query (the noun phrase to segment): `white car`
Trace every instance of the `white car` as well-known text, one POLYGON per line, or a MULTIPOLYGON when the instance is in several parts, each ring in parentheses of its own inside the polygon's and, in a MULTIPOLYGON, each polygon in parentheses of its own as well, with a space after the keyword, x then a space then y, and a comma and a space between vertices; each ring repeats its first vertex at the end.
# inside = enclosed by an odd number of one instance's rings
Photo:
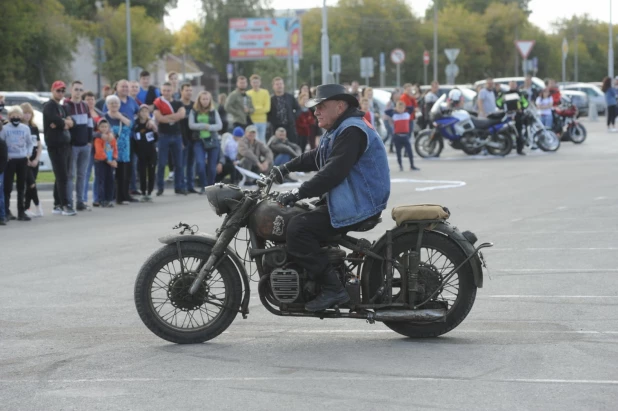
POLYGON ((595 104, 599 115, 604 115, 606 110, 606 105, 605 96, 601 89, 595 85, 586 83, 575 83, 561 86, 560 87, 561 90, 571 90, 584 92, 588 97, 588 104, 595 104))

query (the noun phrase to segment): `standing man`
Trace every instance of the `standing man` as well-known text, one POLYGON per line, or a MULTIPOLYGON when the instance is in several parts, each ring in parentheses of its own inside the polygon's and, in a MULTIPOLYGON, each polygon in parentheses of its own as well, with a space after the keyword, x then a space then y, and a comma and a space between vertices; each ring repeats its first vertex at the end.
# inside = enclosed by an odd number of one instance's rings
POLYGON ((179 101, 181 98, 181 94, 178 90, 178 86, 179 82, 178 73, 171 71, 168 75, 168 80, 171 84, 173 90, 172 95, 173 99, 179 101))
POLYGON ((140 90, 137 94, 137 98, 142 104, 146 104, 150 107, 152 112, 153 104, 155 99, 161 96, 160 90, 154 86, 150 84, 151 80, 150 78, 151 76, 149 72, 143 69, 140 74, 139 83, 140 90))
POLYGON ((523 151, 524 143, 522 131, 523 127, 523 110, 527 108, 529 104, 525 91, 519 92, 516 81, 509 81, 509 91, 505 93, 501 92, 496 102, 497 107, 505 111, 515 113, 515 122, 517 133, 517 137, 516 141, 517 151, 518 155, 526 155, 523 151))
POLYGON ((227 113, 231 115, 233 120, 233 128, 237 127, 241 127, 244 129, 250 122, 250 115, 255 112, 251 97, 248 96, 246 92, 247 86, 247 79, 243 76, 238 76, 236 83, 237 87, 228 97, 224 106, 227 113))
POLYGON ((296 119, 301 113, 301 109, 296 99, 290 94, 285 92, 284 80, 280 77, 275 77, 272 82, 274 95, 271 98, 271 108, 268 115, 268 120, 271 124, 272 130, 277 130, 280 126, 286 130, 287 137, 293 144, 299 144, 296 131, 296 119))
POLYGON ((141 100, 137 97, 138 94, 140 90, 140 86, 138 82, 136 81, 131 81, 130 84, 130 91, 129 95, 137 102, 138 106, 142 104, 141 100))
POLYGON ((527 75, 524 80, 521 90, 525 95, 528 101, 535 101, 537 96, 537 94, 534 89, 532 81, 532 77, 531 75, 527 75))
POLYGON ((56 81, 51 85, 52 97, 45 105, 43 109, 44 137, 55 178, 54 189, 54 205, 53 214, 61 214, 65 216, 73 216, 77 214, 74 210, 68 197, 68 177, 71 164, 71 136, 69 130, 74 125, 73 121, 67 114, 64 108, 60 103, 64 96, 66 89, 65 83, 61 81, 56 81))
POLYGON ((355 80, 353 81, 352 81, 350 89, 350 94, 356 98, 358 100, 360 100, 361 94, 359 90, 359 82, 355 80))
POLYGON ((261 79, 259 75, 253 74, 250 78, 252 89, 247 92, 251 99, 254 109, 254 113, 250 116, 252 123, 257 127, 257 138, 264 143, 266 142, 267 115, 270 110, 271 104, 270 96, 267 90, 261 88, 261 79))
POLYGON ((74 126, 70 128, 71 145, 72 149, 71 160, 68 183, 68 196, 70 204, 73 204, 73 191, 75 190, 77 211, 90 211, 89 207, 83 202, 84 194, 86 173, 90 158, 92 147, 94 125, 88 105, 82 99, 82 95, 84 91, 82 81, 74 81, 71 85, 71 99, 65 103, 64 108, 67 113, 73 120, 74 126))
POLYGON ((184 177, 182 171, 182 139, 180 123, 186 116, 185 109, 182 102, 173 100, 172 84, 166 81, 161 88, 162 97, 156 99, 154 103, 154 116, 159 126, 157 183, 158 189, 157 196, 161 196, 164 191, 164 174, 169 152, 171 151, 175 163, 178 169, 174 176, 175 194, 187 194, 184 185, 184 177))
POLYGON ((349 301, 349 297, 336 271, 321 247, 322 242, 343 232, 351 231, 367 220, 377 221, 387 204, 390 194, 390 176, 386 150, 378 133, 362 119, 364 113, 358 110, 359 103, 343 86, 335 84, 318 85, 316 98, 310 100, 304 105, 313 108, 320 127, 326 130, 317 148, 307 152, 280 167, 274 167, 275 182, 281 183, 289 171, 318 172, 297 189, 279 194, 278 202, 284 206, 290 206, 301 199, 317 197, 321 198, 313 210, 294 217, 289 221, 287 232, 287 250, 307 272, 311 280, 321 284, 321 294, 304 306, 307 311, 318 312, 349 301))
POLYGON ((481 89, 478 95, 478 110, 479 108, 478 117, 481 118, 487 118, 488 115, 493 113, 497 111, 495 94, 494 93, 494 83, 492 78, 487 78, 486 81, 485 87, 481 89))
MULTIPOLYGON (((194 188, 195 167, 194 146, 195 142, 192 137, 192 130, 189 129, 189 116, 193 108, 195 102, 192 99, 192 87, 190 83, 183 83, 181 86, 181 98, 180 100, 185 110, 185 116, 183 120, 181 120, 181 129, 183 144, 183 166, 184 164, 183 176, 187 193, 195 194, 199 193, 194 188)), ((201 144, 201 141, 196 142, 201 144)))

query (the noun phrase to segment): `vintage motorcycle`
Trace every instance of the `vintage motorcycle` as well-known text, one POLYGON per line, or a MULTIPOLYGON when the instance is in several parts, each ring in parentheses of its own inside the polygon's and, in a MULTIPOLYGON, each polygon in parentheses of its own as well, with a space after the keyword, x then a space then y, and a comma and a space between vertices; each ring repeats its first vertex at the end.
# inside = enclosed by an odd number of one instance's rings
MULTIPOLYGON (((231 185, 218 184, 206 188, 206 195, 211 208, 219 215, 226 215, 215 236, 198 232, 187 224, 178 224, 180 232, 167 235, 158 240, 165 245, 155 252, 142 266, 135 283, 134 298, 139 317, 152 332, 163 339, 180 344, 204 342, 217 336, 229 327, 239 312, 247 319, 250 297, 250 277, 244 264, 254 264, 259 298, 267 311, 279 316, 362 319, 372 323, 380 321, 396 332, 409 337, 435 337, 450 331, 460 324, 471 310, 478 288, 482 286, 484 261, 481 249, 492 246, 491 242, 474 246, 477 237, 469 231, 461 232, 446 221, 450 214, 440 206, 409 206, 397 215, 397 226, 387 231, 379 240, 372 242, 343 233, 325 242, 323 247, 351 298, 349 303, 316 313, 306 312, 303 304, 316 296, 319 289, 311 287, 306 274, 286 252, 286 228, 291 218, 315 207, 313 202, 300 201, 293 207, 284 208, 276 202, 277 192, 271 191, 274 175, 258 179, 258 188, 250 191, 231 185), (245 250, 239 250, 243 228, 246 232, 247 245, 245 250)), ((360 232, 372 230, 382 219, 371 219, 356 229, 360 232)))

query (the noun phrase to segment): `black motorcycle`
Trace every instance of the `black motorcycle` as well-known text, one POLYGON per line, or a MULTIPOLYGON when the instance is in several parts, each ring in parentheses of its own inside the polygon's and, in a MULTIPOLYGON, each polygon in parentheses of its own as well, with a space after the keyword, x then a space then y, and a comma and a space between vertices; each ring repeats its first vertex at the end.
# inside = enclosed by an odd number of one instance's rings
MULTIPOLYGON (((316 313, 306 312, 303 306, 320 292, 319 285, 314 284, 286 252, 286 229, 291 218, 314 208, 314 202, 300 201, 293 207, 285 208, 276 202, 277 192, 271 192, 273 179, 273 175, 258 180, 258 189, 250 191, 231 185, 218 184, 205 189, 210 207, 219 215, 226 215, 215 236, 198 232, 186 223, 177 226, 181 231, 158 239, 165 245, 155 252, 142 266, 135 283, 134 296, 137 310, 144 324, 159 337, 180 344, 204 342, 217 336, 229 327, 239 312, 245 319, 249 313, 251 279, 257 280, 259 298, 266 309, 277 316, 362 319, 372 323, 380 321, 396 332, 409 337, 434 337, 448 332, 460 324, 471 310, 478 288, 482 287, 484 260, 480 250, 493 244, 485 243, 475 247, 476 236, 468 231, 462 233, 447 222, 448 211, 439 206, 409 206, 396 216, 397 226, 387 232, 378 240, 373 242, 344 233, 326 241, 323 247, 350 296, 349 303, 316 313), (255 271, 247 274, 246 265, 255 266, 255 271)), ((355 231, 368 231, 375 227, 382 219, 371 219, 355 231)))

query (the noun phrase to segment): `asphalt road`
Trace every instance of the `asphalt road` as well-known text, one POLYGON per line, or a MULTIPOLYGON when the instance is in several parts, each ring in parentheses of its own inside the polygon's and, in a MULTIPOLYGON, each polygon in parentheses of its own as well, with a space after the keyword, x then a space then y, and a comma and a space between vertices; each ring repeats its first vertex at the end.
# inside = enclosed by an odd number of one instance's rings
MULTIPOLYGON (((495 242, 495 247, 485 252, 491 270, 469 316, 457 329, 441 337, 422 341, 404 338, 379 323, 371 325, 363 321, 280 318, 268 314, 254 295, 248 320, 238 317, 227 332, 211 342, 190 346, 173 345, 156 337, 140 322, 133 303, 133 284, 140 265, 159 245, 156 239, 182 220, 212 233, 221 223, 200 196, 179 197, 168 193, 151 204, 140 204, 82 213, 72 218, 51 215, 51 192, 43 192, 46 217, 27 223, 13 222, 0 230, 0 410, 263 410, 286 409, 398 410, 425 409, 456 410, 615 410, 618 402, 618 281, 618 134, 607 134, 601 122, 589 124, 589 139, 580 147, 566 142, 556 154, 532 153, 526 157, 472 158, 448 148, 443 159, 417 162, 421 172, 393 171, 391 206, 412 203, 441 203, 450 208, 454 225, 474 231, 481 241, 495 242)), ((373 241, 393 224, 387 211, 382 224, 366 236, 373 241)))

